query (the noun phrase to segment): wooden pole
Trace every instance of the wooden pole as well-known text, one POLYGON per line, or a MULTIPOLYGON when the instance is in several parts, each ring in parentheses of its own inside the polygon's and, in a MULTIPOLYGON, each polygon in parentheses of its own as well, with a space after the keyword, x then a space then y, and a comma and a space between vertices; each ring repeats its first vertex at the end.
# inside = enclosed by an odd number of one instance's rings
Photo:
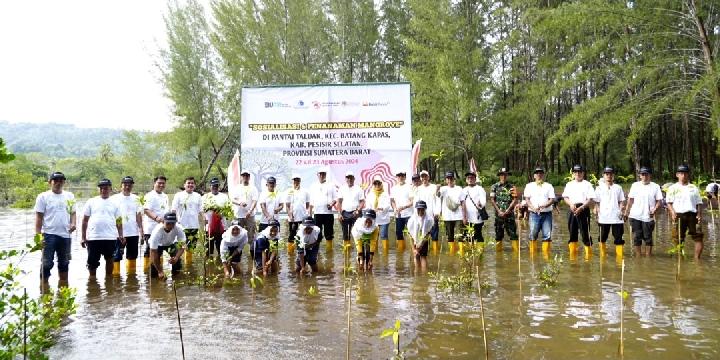
POLYGON ((487 338, 485 322, 484 311, 484 306, 482 297, 480 280, 479 275, 479 266, 476 266, 476 270, 477 284, 481 316, 481 322, 482 326, 483 338, 485 353, 485 359, 488 360, 489 358, 489 351, 487 342, 487 338))
POLYGON ((185 358, 184 345, 183 336, 179 306, 176 289, 175 281, 173 281, 173 288, 175 300, 176 309, 178 325, 179 326, 179 330, 181 345, 182 359, 184 360, 185 358))

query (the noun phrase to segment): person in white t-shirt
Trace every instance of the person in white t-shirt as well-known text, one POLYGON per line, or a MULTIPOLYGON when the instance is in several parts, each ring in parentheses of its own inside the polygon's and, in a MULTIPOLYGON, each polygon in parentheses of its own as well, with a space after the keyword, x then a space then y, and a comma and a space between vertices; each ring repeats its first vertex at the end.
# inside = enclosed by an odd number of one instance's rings
POLYGON ((695 244, 694 255, 695 259, 699 259, 703 249, 703 234, 697 231, 697 226, 702 220, 701 206, 703 202, 700 195, 700 191, 694 184, 690 183, 690 168, 686 165, 681 165, 677 167, 676 175, 678 182, 672 185, 668 190, 666 199, 672 220, 674 232, 679 228, 679 233, 673 237, 674 241, 685 242, 686 233, 689 233, 693 238, 695 244))
POLYGON ((125 176, 121 181, 122 192, 111 196, 110 198, 120 210, 122 214, 122 220, 123 234, 126 240, 126 244, 124 245, 117 241, 114 255, 113 274, 120 275, 120 263, 123 257, 125 248, 127 251, 127 260, 126 267, 128 273, 134 272, 138 255, 139 245, 139 240, 144 237, 142 222, 142 207, 139 202, 138 196, 132 193, 134 183, 134 179, 129 176, 125 176))
POLYGON ((313 273, 318 273, 317 258, 319 247, 320 228, 315 225, 312 217, 306 217, 302 222, 299 230, 299 241, 297 245, 298 250, 295 271, 299 273, 307 273, 307 267, 309 266, 313 273))
POLYGON ((341 212, 338 219, 339 219, 341 226, 343 241, 349 241, 352 239, 351 230, 356 221, 362 214, 362 210, 365 206, 365 194, 363 190, 360 186, 355 184, 355 178, 353 172, 347 172, 345 175, 346 184, 340 187, 338 194, 338 206, 341 212))
POLYGON ((37 196, 34 208, 35 214, 35 236, 42 236, 43 242, 42 254, 41 285, 47 289, 49 276, 54 265, 53 259, 57 256, 59 283, 63 286, 67 286, 71 246, 71 234, 76 228, 76 213, 75 198, 73 194, 63 189, 66 179, 62 172, 53 172, 49 178, 50 190, 43 192, 37 196))
POLYGON ((112 182, 107 179, 103 179, 98 182, 98 186, 100 195, 89 199, 85 205, 83 213, 82 230, 82 247, 87 248, 88 255, 87 260, 87 267, 91 278, 96 277, 96 270, 100 264, 100 258, 103 257, 105 262, 106 277, 112 275, 113 269, 113 257, 116 245, 116 241, 120 241, 121 245, 125 245, 126 243, 123 233, 122 220, 122 214, 120 210, 110 198, 112 182))
POLYGON ((223 264, 225 277, 228 278, 241 275, 240 264, 243 249, 248 243, 248 234, 246 230, 239 226, 238 221, 233 221, 229 228, 222 234, 222 238, 220 246, 220 254, 223 264))
POLYGON ((215 253, 220 254, 220 245, 226 226, 232 219, 225 219, 222 215, 219 210, 231 202, 228 195, 219 191, 220 187, 220 180, 215 177, 210 180, 210 192, 203 194, 201 198, 206 225, 205 229, 208 241, 206 243, 206 256, 211 257, 215 253))
MULTIPOLYGON (((318 182, 314 184, 310 189, 310 213, 313 218, 315 223, 321 230, 320 241, 324 237, 326 241, 332 242, 334 235, 334 225, 333 210, 336 206, 337 202, 337 191, 335 185, 327 181, 327 175, 330 170, 326 167, 322 167, 317 171, 318 182)), ((328 244, 328 249, 332 248, 331 242, 328 244)))
POLYGON ((578 233, 580 233, 585 249, 586 258, 590 256, 592 247, 592 241, 589 228, 590 218, 590 206, 592 206, 595 195, 595 191, 591 183, 585 180, 585 168, 579 164, 572 167, 572 173, 574 179, 567 183, 563 192, 562 196, 565 202, 569 207, 568 218, 569 240, 568 242, 571 256, 577 251, 578 233))
POLYGON ((169 212, 164 214, 163 219, 163 224, 155 227, 148 240, 152 260, 151 273, 151 277, 157 277, 161 280, 165 279, 165 275, 163 271, 162 260, 163 252, 167 252, 170 257, 168 262, 171 266, 172 275, 178 273, 182 267, 182 256, 186 249, 186 235, 181 225, 177 224, 177 217, 175 213, 169 212))
POLYGON ((261 216, 258 230, 261 232, 267 228, 270 222, 274 220, 279 222, 279 214, 283 207, 284 200, 281 195, 276 189, 276 179, 273 177, 269 177, 266 181, 266 189, 261 193, 258 201, 261 211, 261 216))
POLYGON ((141 202, 143 207, 144 216, 143 221, 143 229, 144 237, 141 241, 141 244, 145 243, 144 260, 144 268, 148 268, 150 264, 150 250, 148 241, 151 234, 155 227, 163 222, 163 217, 170 209, 168 196, 164 191, 167 180, 165 176, 160 175, 153 178, 153 189, 145 194, 141 202))
POLYGON ((408 228, 409 235, 413 242, 413 252, 416 269, 421 272, 427 271, 427 259, 430 237, 430 231, 434 225, 434 221, 432 216, 426 213, 427 205, 425 201, 419 200, 415 205, 416 214, 412 215, 408 222, 407 228, 408 228))
POLYGON ((391 218, 392 206, 390 197, 384 186, 381 176, 375 175, 372 182, 372 186, 366 198, 366 207, 375 210, 376 214, 376 225, 380 228, 379 238, 385 251, 388 249, 389 227, 391 218))
POLYGON ((417 186, 414 201, 416 202, 421 200, 425 202, 427 207, 426 213, 434 218, 434 225, 430 232, 432 243, 433 251, 437 251, 439 235, 439 221, 440 211, 439 206, 440 202, 437 196, 438 190, 438 186, 434 184, 430 183, 429 171, 423 170, 419 173, 421 182, 419 186, 417 186))
POLYGON ((527 184, 524 189, 524 196, 527 203, 530 214, 529 220, 530 224, 529 238, 530 242, 530 251, 536 251, 535 243, 541 230, 542 232, 543 251, 549 253, 552 233, 552 211, 556 198, 552 184, 544 182, 545 172, 543 168, 539 167, 534 170, 533 176, 535 181, 527 184))
POLYGON ((187 249, 189 249, 186 256, 186 261, 190 263, 192 251, 196 246, 198 238, 198 233, 203 221, 202 210, 202 199, 200 194, 195 191, 195 181, 194 177, 186 177, 184 184, 184 190, 175 194, 172 201, 171 211, 177 215, 178 222, 184 230, 187 241, 187 249))
MULTIPOLYGON (((405 182, 406 178, 406 172, 398 172, 396 175, 397 182, 390 190, 391 204, 395 213, 395 232, 397 244, 397 249, 401 251, 405 249, 405 238, 404 231, 407 225, 408 220, 413 214, 413 208, 414 194, 415 190, 412 185, 405 182)), ((383 249, 387 251, 386 245, 383 243, 383 249)), ((417 176, 418 184, 420 178, 417 176)))
POLYGON ((257 203, 259 196, 258 190, 254 186, 250 184, 250 172, 244 169, 241 173, 241 184, 233 194, 231 194, 232 198, 233 208, 235 217, 241 227, 243 227, 248 233, 249 242, 251 242, 255 239, 256 227, 255 215, 256 211, 257 203))
MULTIPOLYGON (((473 241, 477 243, 483 243, 484 239, 482 233, 482 229, 484 224, 484 220, 481 216, 482 209, 485 208, 487 199, 485 190, 481 186, 477 184, 477 178, 475 172, 468 172, 465 174, 467 186, 464 189, 464 204, 466 211, 467 223, 473 226, 473 241)), ((468 235, 466 230, 466 236, 468 235)))
POLYGON ((288 249, 291 253, 296 245, 294 242, 300 225, 309 214, 310 202, 310 197, 309 192, 301 188, 301 179, 299 175, 295 174, 292 177, 293 184, 291 188, 286 191, 285 196, 286 207, 288 216, 288 249))
POLYGON ((450 171, 445 173, 445 177, 446 185, 441 187, 438 192, 441 200, 440 214, 444 223, 450 254, 456 250, 455 243, 455 228, 467 223, 467 215, 465 211, 464 200, 464 193, 463 188, 455 185, 455 176, 454 172, 450 171))
POLYGON ((622 256, 622 248, 625 243, 623 239, 624 230, 623 211, 623 206, 625 202, 625 197, 622 189, 619 185, 614 183, 615 169, 607 165, 603 172, 603 181, 599 182, 595 190, 595 198, 598 204, 595 208, 598 218, 598 222, 600 229, 600 248, 601 256, 604 255, 606 250, 605 245, 610 233, 612 232, 617 255, 622 256))
POLYGON ((628 194, 628 201, 624 216, 626 220, 629 218, 633 237, 633 245, 636 255, 652 255, 653 238, 652 234, 654 230, 655 222, 654 218, 657 210, 662 204, 663 196, 659 185, 651 181, 651 170, 647 167, 641 167, 639 172, 640 176, 640 181, 633 183, 628 194), (645 244, 645 253, 642 252, 642 247, 643 241, 645 244))

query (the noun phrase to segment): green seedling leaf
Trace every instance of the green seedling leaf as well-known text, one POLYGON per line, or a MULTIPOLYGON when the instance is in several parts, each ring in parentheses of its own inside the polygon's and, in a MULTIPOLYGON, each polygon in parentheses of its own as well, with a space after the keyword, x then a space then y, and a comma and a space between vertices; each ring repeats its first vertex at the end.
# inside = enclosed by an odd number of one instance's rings
POLYGON ((308 290, 308 294, 312 296, 316 296, 318 293, 317 288, 316 290, 315 286, 311 286, 308 290))
POLYGON ((623 291, 621 292, 617 292, 617 294, 621 296, 624 299, 622 300, 626 300, 627 299, 629 295, 627 291, 623 291))
POLYGON ((392 336, 395 332, 395 330, 391 328, 389 329, 384 329, 380 337, 383 338, 390 336, 392 336))

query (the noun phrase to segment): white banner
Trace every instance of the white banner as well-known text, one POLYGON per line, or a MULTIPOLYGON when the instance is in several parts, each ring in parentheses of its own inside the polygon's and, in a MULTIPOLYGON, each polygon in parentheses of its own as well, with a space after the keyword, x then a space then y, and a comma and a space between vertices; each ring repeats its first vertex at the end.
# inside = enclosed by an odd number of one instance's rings
POLYGON ((369 84, 322 86, 263 87, 242 89, 242 125, 241 136, 242 152, 241 156, 242 168, 250 172, 258 189, 264 189, 264 181, 272 175, 277 179, 279 189, 288 188, 292 173, 300 175, 306 188, 317 180, 316 175, 319 168, 325 166, 329 169, 328 180, 337 184, 344 183, 344 176, 347 171, 355 173, 356 183, 367 186, 375 175, 380 175, 389 187, 395 183, 394 174, 400 171, 411 172, 411 124, 410 85, 406 83, 395 84, 369 84))

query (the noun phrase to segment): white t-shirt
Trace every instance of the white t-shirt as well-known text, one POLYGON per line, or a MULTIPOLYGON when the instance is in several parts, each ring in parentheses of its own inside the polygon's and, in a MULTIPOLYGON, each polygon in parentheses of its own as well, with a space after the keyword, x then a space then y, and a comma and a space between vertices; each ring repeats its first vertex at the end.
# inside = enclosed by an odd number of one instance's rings
POLYGON ((630 218, 646 222, 651 221, 650 213, 650 209, 655 206, 656 201, 662 200, 663 196, 659 185, 653 182, 646 184, 640 181, 633 183, 628 194, 628 199, 633 199, 633 203, 628 216, 630 218))
POLYGON ((427 205, 426 214, 431 216, 435 216, 440 214, 439 204, 439 200, 436 195, 437 191, 437 185, 433 184, 429 184, 426 186, 421 184, 416 190, 415 204, 419 201, 425 201, 427 205))
POLYGON ((279 220, 279 214, 275 214, 275 210, 278 206, 284 202, 283 196, 277 190, 271 193, 265 189, 260 195, 258 202, 258 207, 262 212, 262 204, 265 204, 266 208, 266 212, 272 216, 267 218, 264 213, 261 214, 260 223, 264 224, 268 224, 271 219, 279 220))
MULTIPOLYGON (((218 194, 213 194, 211 191, 202 195, 202 203, 204 208, 213 207, 217 207, 221 208, 231 201, 230 200, 228 195, 224 193, 218 192, 218 194)), ((214 211, 206 211, 205 214, 206 221, 209 222, 214 211)), ((228 220, 227 218, 222 220, 228 220)))
POLYGON ((186 191, 182 191, 175 194, 172 204, 172 210, 176 213, 179 225, 180 223, 184 229, 199 229, 199 215, 202 210, 202 199, 200 194, 196 192, 189 193, 186 191))
POLYGON ((402 185, 397 184, 391 188, 390 193, 391 199, 395 201, 395 203, 398 208, 410 205, 410 207, 400 211, 399 217, 403 218, 407 218, 413 215, 414 209, 412 189, 412 185, 406 183, 402 185))
MULTIPOLYGON (((165 213, 169 212, 169 202, 167 194, 163 193, 158 193, 154 190, 152 190, 144 196, 145 203, 143 208, 150 210, 162 219, 165 213)), ((143 218, 143 226, 144 234, 151 234, 158 223, 146 215, 143 218)))
POLYGON ((469 223, 476 224, 483 223, 483 221, 479 216, 479 211, 478 207, 485 207, 486 203, 486 193, 484 189, 479 184, 474 186, 466 186, 464 189, 465 194, 464 197, 465 200, 464 204, 466 208, 467 216, 469 223))
POLYGON ((157 250, 159 246, 169 246, 180 241, 185 241, 186 239, 182 226, 177 223, 169 232, 165 230, 164 226, 157 226, 152 232, 148 241, 150 249, 157 250))
POLYGON ((286 210, 289 215, 292 211, 294 221, 297 222, 301 221, 308 216, 308 207, 310 200, 310 196, 308 192, 302 188, 298 189, 291 188, 286 191, 285 195, 285 199, 286 203, 290 204, 286 210))
MULTIPOLYGON (((251 208, 253 202, 255 202, 258 200, 259 194, 257 190, 254 186, 250 185, 240 185, 236 191, 232 194, 232 198, 234 202, 245 203, 244 207, 233 203, 234 214, 236 218, 245 218, 251 208)), ((257 212, 257 205, 253 212, 257 212)))
POLYGON ((463 220, 463 204, 465 196, 463 189, 459 186, 455 186, 451 187, 447 186, 442 186, 439 193, 442 200, 441 214, 443 221, 452 221, 463 220))
POLYGON ((87 233, 85 237, 88 241, 97 240, 110 240, 115 241, 119 236, 116 223, 116 219, 121 217, 122 213, 120 210, 110 198, 103 199, 99 195, 88 200, 84 208, 83 215, 89 217, 87 228, 87 233))
POLYGON ((371 209, 376 210, 376 225, 382 225, 389 224, 391 220, 391 216, 392 208, 390 200, 390 196, 388 195, 387 191, 383 191, 378 198, 375 193, 372 187, 367 196, 365 204, 365 209, 371 209), (375 206, 376 197, 378 200, 378 205, 376 208, 375 206))
POLYGON ((42 193, 37 196, 34 209, 35 212, 43 214, 42 233, 60 236, 66 238, 70 238, 70 221, 71 213, 76 213, 75 199, 74 194, 63 190, 59 195, 49 190, 42 193))
POLYGON ((420 245, 424 239, 430 231, 434 224, 434 220, 433 217, 426 213, 424 217, 421 217, 415 214, 410 217, 408 221, 407 228, 410 236, 413 240, 416 245, 420 245))
POLYGON ((595 199, 598 203, 598 222, 601 224, 620 224, 624 223, 619 203, 625 200, 625 197, 622 188, 618 184, 614 184, 608 187, 607 183, 602 183, 596 187, 595 194, 595 199))
POLYGON ((303 249, 308 246, 314 245, 318 240, 320 233, 320 228, 316 226, 310 226, 312 230, 310 234, 305 234, 305 230, 308 226, 300 226, 298 230, 297 235, 299 239, 299 243, 297 245, 299 249, 303 249))
POLYGON ((332 214, 332 209, 328 210, 327 206, 330 205, 337 200, 337 191, 334 185, 329 183, 327 180, 323 183, 315 183, 310 189, 310 199, 314 214, 332 214))
POLYGON ((584 203, 589 199, 595 199, 595 191, 592 186, 592 184, 586 180, 578 181, 573 180, 567 183, 562 195, 563 198, 567 198, 573 204, 580 204, 584 203))
POLYGON ((137 195, 133 194, 126 196, 121 192, 110 197, 110 199, 120 210, 122 218, 122 228, 124 237, 128 237, 139 236, 139 230, 137 222, 137 214, 142 213, 142 208, 139 203, 137 195))
POLYGON ((667 191, 667 197, 666 199, 667 203, 671 203, 673 208, 676 213, 697 212, 696 205, 702 204, 702 199, 698 188, 694 184, 688 183, 687 185, 683 185, 678 182, 669 187, 667 191))
POLYGON ((229 253, 230 247, 238 247, 241 252, 248 242, 248 234, 246 230, 241 227, 237 226, 240 229, 239 235, 235 236, 232 235, 232 229, 236 226, 232 226, 224 232, 222 238, 220 246, 221 258, 224 259, 229 253))
POLYGON ((342 200, 342 211, 352 212, 358 209, 360 201, 365 200, 365 195, 363 190, 358 185, 354 185, 350 187, 346 184, 341 186, 339 190, 338 198, 342 200))
MULTIPOLYGON (((529 200, 533 207, 538 207, 548 202, 548 200, 555 199, 555 195, 554 190, 552 185, 546 182, 539 186, 536 182, 531 182, 526 185, 524 189, 524 197, 529 200)), ((547 207, 543 208, 541 212, 552 212, 552 205, 547 207)))

